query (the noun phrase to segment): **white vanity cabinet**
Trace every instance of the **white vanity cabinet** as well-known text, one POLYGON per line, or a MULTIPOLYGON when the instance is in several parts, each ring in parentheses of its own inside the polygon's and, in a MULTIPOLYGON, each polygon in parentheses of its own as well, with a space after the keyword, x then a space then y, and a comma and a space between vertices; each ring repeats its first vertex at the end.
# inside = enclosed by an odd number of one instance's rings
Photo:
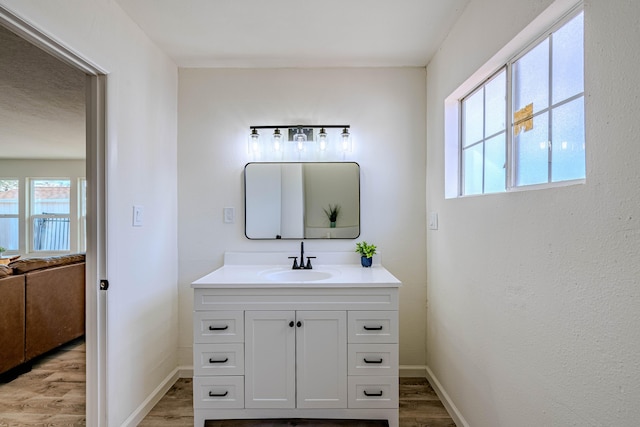
POLYGON ((325 418, 330 419, 386 419, 391 427, 398 427, 398 288, 401 283, 380 266, 377 270, 354 266, 351 274, 346 267, 340 266, 340 282, 310 283, 270 283, 248 280, 250 267, 238 268, 243 280, 233 281, 233 269, 223 268, 193 283, 194 297, 194 425, 200 427, 209 419, 325 418))
POLYGON ((347 408, 347 318, 346 311, 245 311, 245 342, 246 356, 245 385, 245 408, 347 408))

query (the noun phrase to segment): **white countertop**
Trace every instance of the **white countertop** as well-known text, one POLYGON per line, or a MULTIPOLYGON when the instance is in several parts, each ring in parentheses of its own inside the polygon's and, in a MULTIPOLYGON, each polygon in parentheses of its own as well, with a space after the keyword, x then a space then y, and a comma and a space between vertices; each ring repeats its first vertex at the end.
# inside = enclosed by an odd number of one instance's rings
MULTIPOLYGON (((387 270, 379 264, 375 264, 371 267, 364 268, 360 264, 346 263, 341 263, 334 258, 330 260, 336 262, 331 264, 322 264, 316 259, 312 270, 292 270, 290 264, 249 264, 238 258, 245 258, 234 252, 233 256, 225 256, 225 265, 197 280, 192 283, 192 288, 251 288, 255 287, 268 288, 278 288, 313 287, 317 288, 342 287, 400 287, 402 283, 387 270), (280 281, 278 276, 290 276, 280 281)), ((352 261, 353 257, 346 260, 352 261)))

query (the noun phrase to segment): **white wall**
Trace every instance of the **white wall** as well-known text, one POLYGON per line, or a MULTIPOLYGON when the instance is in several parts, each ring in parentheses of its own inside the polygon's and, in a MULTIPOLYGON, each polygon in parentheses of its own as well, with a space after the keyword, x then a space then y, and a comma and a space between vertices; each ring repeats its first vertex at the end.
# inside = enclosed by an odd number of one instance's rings
MULTIPOLYGON (((360 238, 377 244, 381 251, 383 264, 404 283, 400 291, 400 351, 402 364, 424 365, 425 356, 426 278, 425 253, 425 70, 417 68, 380 69, 226 69, 179 69, 179 236, 180 336, 181 361, 185 364, 191 362, 192 332, 192 291, 189 286, 192 281, 221 266, 224 251, 291 251, 292 256, 299 252, 299 241, 254 241, 244 238, 243 166, 250 160, 247 154, 247 138, 250 125, 286 124, 350 124, 354 140, 354 152, 350 159, 361 165, 362 217, 360 238), (222 213, 225 206, 236 207, 236 224, 223 224, 222 213)), ((355 240, 308 240, 304 249, 310 256, 314 251, 355 250, 355 240)))
POLYGON ((640 4, 637 0, 585 1, 587 184, 560 188, 444 200, 443 100, 549 5, 551 1, 507 0, 472 0, 427 69, 428 102, 427 155, 428 211, 438 211, 440 230, 428 232, 428 367, 470 426, 636 426, 640 417, 640 290, 640 190, 637 160, 640 156, 640 127, 637 117, 640 106, 640 52, 638 48, 640 4), (481 35, 482 43, 471 43, 481 35))
POLYGON ((107 359, 108 377, 107 412, 109 426, 120 426, 150 394, 177 366, 177 270, 176 259, 177 237, 177 175, 176 152, 177 124, 177 67, 149 41, 141 31, 112 0, 72 1, 0 0, 0 3, 78 54, 107 72, 107 270, 111 286, 108 292, 108 339, 107 359), (144 206, 145 226, 132 228, 132 207, 135 203, 144 206))

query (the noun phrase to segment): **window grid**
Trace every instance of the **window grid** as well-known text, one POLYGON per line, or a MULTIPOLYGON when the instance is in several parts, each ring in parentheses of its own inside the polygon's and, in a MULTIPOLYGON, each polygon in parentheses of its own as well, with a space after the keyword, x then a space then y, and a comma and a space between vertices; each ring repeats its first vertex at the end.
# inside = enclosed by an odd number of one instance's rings
MULTIPOLYGON (((492 82, 505 72, 505 97, 507 92, 508 78, 507 67, 505 66, 493 74, 488 78, 478 87, 466 96, 460 102, 462 113, 460 119, 460 149, 461 155, 459 160, 460 182, 460 195, 485 194, 486 186, 486 142, 498 136, 508 133, 506 125, 508 122, 506 103, 505 102, 504 121, 505 125, 500 130, 486 136, 486 107, 487 103, 486 94, 486 87, 492 82), (466 118, 464 103, 479 92, 482 92, 482 137, 474 142, 466 145, 465 136, 465 116, 466 118), (482 144, 482 176, 480 192, 468 193, 465 187, 465 152, 475 147, 482 144)), ((505 134, 505 143, 507 143, 507 137, 505 134)), ((506 168, 506 156, 504 168, 506 168)))
MULTIPOLYGON (((485 194, 485 179, 486 141, 496 136, 506 132, 505 137, 505 191, 526 187, 546 186, 560 182, 581 181, 584 177, 580 178, 554 181, 553 170, 553 116, 557 109, 578 99, 584 99, 584 84, 580 92, 554 103, 553 97, 554 59, 553 41, 555 33, 583 12, 581 6, 568 14, 533 43, 512 59, 467 95, 459 101, 461 111, 459 129, 460 140, 459 173, 459 195, 463 196, 468 194, 465 187, 465 151, 479 144, 483 144, 483 167, 481 192, 472 194, 485 194), (532 114, 531 119, 539 118, 544 114, 548 115, 547 132, 547 181, 536 184, 518 184, 516 180, 518 176, 518 148, 514 141, 514 131, 515 121, 513 117, 513 66, 522 58, 546 40, 549 40, 548 53, 548 74, 547 79, 548 103, 544 108, 532 114), (485 87, 503 71, 506 71, 506 77, 505 128, 504 132, 498 132, 488 136, 484 136, 485 128, 486 104, 485 87), (471 144, 465 145, 464 102, 480 90, 483 90, 483 138, 471 144)), ((584 118, 581 126, 584 128, 584 118)))

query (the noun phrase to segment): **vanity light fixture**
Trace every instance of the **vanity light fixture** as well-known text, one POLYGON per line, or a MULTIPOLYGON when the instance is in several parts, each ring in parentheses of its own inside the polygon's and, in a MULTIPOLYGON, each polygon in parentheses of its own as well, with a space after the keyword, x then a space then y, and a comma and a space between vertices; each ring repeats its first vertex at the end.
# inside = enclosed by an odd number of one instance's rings
POLYGON ((264 126, 250 126, 249 153, 254 159, 264 161, 284 160, 309 161, 320 160, 324 161, 337 160, 345 160, 345 155, 352 152, 352 144, 350 131, 350 125, 268 125, 264 126), (262 142, 258 130, 271 129, 273 133, 269 143, 262 142))

